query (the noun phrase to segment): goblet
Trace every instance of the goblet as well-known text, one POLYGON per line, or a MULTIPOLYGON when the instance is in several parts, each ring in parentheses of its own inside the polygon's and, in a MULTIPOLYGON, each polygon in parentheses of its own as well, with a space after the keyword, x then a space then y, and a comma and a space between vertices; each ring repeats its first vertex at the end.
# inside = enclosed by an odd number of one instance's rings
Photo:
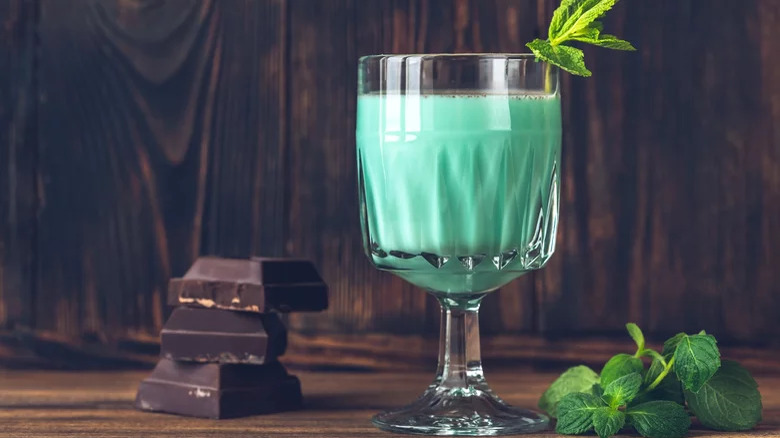
POLYGON ((509 406, 491 391, 484 377, 480 356, 478 312, 482 297, 525 273, 543 267, 553 253, 558 219, 561 124, 558 69, 526 54, 380 55, 360 58, 356 132, 361 222, 365 252, 376 268, 388 271, 428 291, 440 301, 442 313, 438 371, 433 382, 418 400, 403 408, 378 414, 372 420, 379 427, 389 431, 438 435, 494 435, 542 431, 549 422, 543 414, 509 406))

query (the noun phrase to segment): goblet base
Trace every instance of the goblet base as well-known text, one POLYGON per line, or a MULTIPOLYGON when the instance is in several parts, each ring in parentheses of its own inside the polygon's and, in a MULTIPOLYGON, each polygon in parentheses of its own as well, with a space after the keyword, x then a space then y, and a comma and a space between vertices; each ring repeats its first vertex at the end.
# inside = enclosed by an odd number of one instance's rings
POLYGON ((417 400, 411 404, 398 410, 383 412, 373 417, 372 421, 379 428, 388 431, 401 433, 447 436, 489 436, 518 434, 539 432, 548 429, 549 421, 545 415, 528 410, 512 407, 493 394, 486 384, 464 387, 448 387, 444 385, 433 385, 417 400))

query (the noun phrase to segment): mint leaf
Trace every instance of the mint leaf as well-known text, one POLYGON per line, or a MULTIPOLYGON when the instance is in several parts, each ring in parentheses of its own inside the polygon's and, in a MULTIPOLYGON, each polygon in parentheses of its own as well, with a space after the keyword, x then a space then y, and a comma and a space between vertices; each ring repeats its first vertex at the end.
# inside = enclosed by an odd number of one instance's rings
POLYGON ((579 18, 573 23, 572 28, 575 31, 586 27, 596 20, 603 16, 616 4, 618 0, 583 0, 581 8, 582 12, 579 18))
POLYGON ((576 366, 569 369, 556 379, 544 393, 540 399, 538 404, 539 408, 547 412, 551 417, 556 417, 557 405, 563 397, 571 393, 584 392, 590 392, 599 379, 598 375, 591 369, 586 366, 576 366))
POLYGON ((594 411, 592 417, 593 428, 600 438, 606 438, 615 435, 625 424, 626 417, 625 413, 614 408, 607 407, 603 407, 594 411))
POLYGON ((627 354, 619 354, 614 356, 605 364, 600 373, 601 383, 605 388, 612 382, 617 379, 626 375, 634 373, 642 373, 644 368, 642 361, 638 358, 627 354))
POLYGON ((584 60, 584 52, 579 49, 567 46, 553 46, 548 41, 537 39, 527 45, 537 57, 543 61, 556 65, 565 70, 573 74, 588 77, 592 75, 585 65, 584 60))
POLYGON ((727 431, 739 431, 751 429, 762 419, 762 407, 761 396, 758 390, 758 385, 747 370, 734 361, 724 360, 721 367, 710 380, 705 383, 697 393, 690 391, 685 391, 685 398, 690 408, 702 424, 713 429, 727 431))
POLYGON ((690 426, 690 419, 683 406, 669 401, 652 401, 629 408, 626 412, 627 418, 627 422, 631 425, 643 436, 649 438, 678 438, 686 435, 690 426))
POLYGON ((578 41, 598 46, 615 50, 632 51, 636 51, 636 49, 630 42, 620 39, 613 35, 601 35, 597 38, 593 38, 587 35, 577 36, 572 38, 572 40, 578 41))
POLYGON ((587 27, 582 29, 571 35, 569 39, 574 40, 579 37, 584 37, 589 38, 598 39, 600 35, 603 30, 603 23, 597 21, 592 23, 587 27))
POLYGON ((687 334, 680 332, 682 333, 678 333, 671 338, 664 342, 662 353, 663 356, 667 358, 671 357, 676 349, 681 340, 688 336, 687 334))
POLYGON ((593 414, 597 409, 605 406, 604 402, 592 394, 580 393, 572 393, 564 397, 560 402, 557 409, 558 417, 556 427, 556 432, 560 434, 572 435, 581 434, 590 430, 593 426, 592 420, 593 414))
POLYGON ((641 374, 637 372, 619 378, 607 385, 604 389, 603 398, 608 402, 611 407, 616 407, 624 405, 634 399, 638 394, 642 381, 641 374))
POLYGON ((593 22, 602 16, 614 6, 617 0, 581 0, 577 1, 563 1, 559 9, 564 9, 560 17, 556 21, 555 12, 550 27, 548 37, 552 44, 556 45, 565 41, 575 34, 586 28, 593 22))
POLYGON ((575 14, 581 2, 580 0, 562 0, 560 6, 554 11, 548 31, 548 36, 560 35, 565 27, 570 28, 576 18, 575 14))
POLYGON ((580 31, 576 34, 571 36, 570 40, 580 41, 587 40, 598 40, 602 29, 596 28, 587 28, 580 31))
POLYGON ((645 348, 645 339, 643 334, 640 328, 634 323, 627 323, 626 328, 628 332, 631 337, 635 342, 637 346, 637 353, 642 352, 645 348))
POLYGON ((665 368, 664 364, 658 359, 653 359, 649 368, 644 377, 644 383, 648 385, 656 380, 661 374, 665 368))
POLYGON ((679 341, 674 353, 674 370, 683 385, 685 389, 696 392, 712 377, 721 365, 720 358, 720 353, 717 347, 715 338, 711 335, 697 334, 698 335, 686 336, 679 341))

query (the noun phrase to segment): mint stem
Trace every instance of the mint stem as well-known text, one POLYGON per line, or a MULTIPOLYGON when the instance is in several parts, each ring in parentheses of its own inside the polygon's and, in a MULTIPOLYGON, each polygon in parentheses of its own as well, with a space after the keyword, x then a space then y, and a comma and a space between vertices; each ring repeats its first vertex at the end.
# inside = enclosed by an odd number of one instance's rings
POLYGON ((650 349, 644 349, 636 353, 635 357, 639 358, 643 357, 647 357, 658 360, 662 365, 666 366, 667 362, 662 355, 654 350, 650 349))
POLYGON ((646 388, 645 392, 649 392, 656 388, 663 380, 669 373, 671 371, 675 361, 674 356, 666 365, 664 369, 654 381, 646 388))

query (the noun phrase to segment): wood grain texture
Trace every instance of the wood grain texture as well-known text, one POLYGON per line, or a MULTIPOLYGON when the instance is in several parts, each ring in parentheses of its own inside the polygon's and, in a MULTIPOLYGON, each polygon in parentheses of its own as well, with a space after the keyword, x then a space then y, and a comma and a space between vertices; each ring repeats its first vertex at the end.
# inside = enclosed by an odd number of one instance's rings
POLYGON ((349 206, 356 208, 356 177, 352 135, 355 113, 356 56, 354 34, 354 22, 351 18, 352 2, 343 0, 312 1, 288 1, 290 38, 288 71, 289 163, 289 233, 285 248, 288 254, 313 259, 329 287, 329 310, 327 314, 290 316, 291 325, 300 330, 348 328, 365 329, 370 322, 372 295, 368 290, 353 287, 351 273, 364 277, 371 274, 361 256, 357 216, 349 213, 349 206))
POLYGON ((45 1, 41 2, 40 49, 40 85, 43 98, 40 113, 40 170, 43 182, 38 253, 37 327, 76 336, 91 335, 105 337, 140 331, 155 333, 162 325, 164 292, 168 277, 182 275, 197 254, 204 252, 247 257, 261 243, 272 256, 281 253, 283 239, 281 175, 283 100, 283 3, 279 1, 226 3, 206 1, 45 1))
MULTIPOLYGON (((399 371, 397 370, 435 370, 438 350, 436 339, 420 335, 414 336, 404 336, 377 334, 326 335, 310 335, 290 334, 288 349, 282 359, 285 363, 308 368, 399 371)), ((586 364, 598 370, 614 355, 621 352, 631 353, 636 348, 630 339, 621 340, 606 338, 582 337, 559 339, 548 339, 533 335, 496 335, 482 338, 481 343, 483 362, 487 371, 501 367, 526 366, 542 371, 563 370, 575 365, 586 364)), ((723 358, 736 360, 753 371, 760 373, 775 373, 780 362, 780 353, 772 349, 746 347, 734 345, 720 346, 723 358)), ((650 347, 660 349, 661 343, 649 342, 650 347)))
POLYGON ((748 285, 748 296, 744 296, 738 288, 731 289, 723 304, 725 327, 728 331, 739 332, 742 338, 752 336, 756 333, 778 333, 777 319, 772 317, 780 306, 778 287, 780 276, 775 268, 780 257, 776 244, 780 235, 780 218, 777 214, 780 197, 780 62, 776 56, 780 51, 780 3, 764 0, 751 12, 749 27, 747 33, 751 45, 759 46, 760 74, 755 79, 761 83, 762 92, 756 93, 755 86, 742 85, 743 91, 751 94, 760 108, 752 113, 758 113, 755 137, 748 141, 756 140, 765 147, 758 149, 751 148, 749 169, 743 170, 743 175, 749 182, 745 189, 758 192, 747 194, 753 202, 748 218, 751 239, 745 255, 756 272, 748 272, 743 279, 748 285), (743 325, 740 315, 751 315, 749 326, 743 325), (732 306, 739 306, 743 311, 733 316, 730 310, 732 306), (758 320, 752 319, 753 314, 760 315, 758 320))
POLYGON ((780 252, 776 251, 780 206, 777 127, 780 120, 772 111, 778 99, 777 89, 768 78, 778 76, 780 63, 768 52, 779 38, 776 1, 728 2, 691 1, 619 4, 606 20, 605 27, 638 45, 637 54, 619 54, 586 48, 586 59, 595 74, 590 80, 566 77, 563 90, 565 135, 559 251, 547 268, 536 275, 541 293, 540 324, 541 332, 618 331, 629 318, 653 333, 706 329, 722 338, 750 340, 760 333, 780 333, 775 316, 780 308, 777 292, 777 270, 768 267, 780 263, 780 252))
MULTIPOLYGON (((145 436, 230 437, 258 436, 291 437, 377 437, 398 436, 373 428, 370 417, 378 411, 402 405, 417 397, 430 382, 430 375, 417 373, 300 373, 305 406, 299 411, 229 420, 207 420, 141 412, 131 408, 138 382, 146 375, 138 372, 82 373, 0 372, 0 419, 3 423, 0 436, 19 438, 49 436, 132 437, 145 436)), ((489 376, 494 390, 510 403, 530 407, 535 406, 539 396, 556 376, 552 374, 520 372, 496 371, 489 376)), ((729 437, 777 436, 780 432, 780 378, 764 377, 757 379, 763 395, 764 420, 754 431, 730 433, 729 437)), ((689 437, 711 437, 724 435, 694 425, 689 437)), ((522 437, 554 437, 558 435, 551 431, 522 437)))
POLYGON ((115 369, 140 369, 152 367, 160 357, 159 338, 144 335, 126 336, 113 335, 109 341, 95 337, 76 338, 54 332, 18 330, 11 332, 0 331, 0 368, 19 369, 88 370, 115 369))
POLYGON ((100 336, 161 326, 163 289, 169 275, 182 272, 200 248, 200 234, 214 89, 215 21, 210 2, 84 2, 41 1, 39 85, 41 89, 39 156, 43 183, 40 219, 37 310, 38 327, 75 336, 86 334, 100 336))
POLYGON ((219 39, 221 60, 213 110, 214 126, 209 141, 210 147, 206 205, 204 209, 202 253, 233 257, 246 257, 250 255, 284 256, 287 231, 287 175, 286 110, 287 86, 286 63, 287 48, 286 13, 287 3, 282 0, 243 0, 219 6, 219 39))
POLYGON ((36 207, 36 166, 35 133, 37 110, 35 72, 35 28, 37 17, 37 7, 34 1, 18 0, 0 2, 0 327, 30 327, 35 319, 32 311, 36 207))
MULTIPOLYGON (((293 332, 289 334, 287 352, 279 359, 288 366, 310 370, 349 370, 365 372, 386 371, 433 371, 436 367, 438 340, 427 335, 398 335, 374 333, 346 334, 302 334, 293 332)), ((76 339, 53 332, 0 332, 0 368, 27 369, 32 367, 59 370, 91 370, 152 368, 159 359, 160 344, 158 336, 138 335, 116 337, 110 344, 96 339, 76 339)), ((483 338, 481 343, 483 362, 488 371, 499 368, 522 366, 544 371, 561 371, 583 363, 599 370, 612 356, 620 352, 631 352, 635 347, 630 338, 616 339, 597 337, 584 337, 548 339, 538 335, 496 335, 483 338)), ((720 348, 724 358, 736 360, 754 372, 767 374, 776 373, 780 355, 775 349, 748 347, 737 345, 721 344, 720 348)), ((660 349, 662 344, 650 341, 649 346, 660 349)))

